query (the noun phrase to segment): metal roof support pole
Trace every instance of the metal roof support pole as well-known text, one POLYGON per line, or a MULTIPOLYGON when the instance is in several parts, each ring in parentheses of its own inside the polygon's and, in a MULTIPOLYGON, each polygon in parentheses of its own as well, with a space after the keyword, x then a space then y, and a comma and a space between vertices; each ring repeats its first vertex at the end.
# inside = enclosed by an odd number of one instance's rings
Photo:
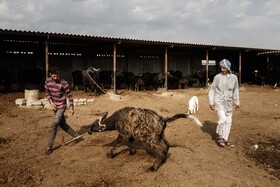
POLYGON ((205 83, 207 84, 205 84, 207 87, 208 83, 208 71, 209 57, 209 52, 207 48, 206 53, 206 78, 205 83))
POLYGON ((167 87, 168 82, 167 78, 168 78, 167 72, 168 74, 167 70, 168 70, 167 66, 168 62, 168 50, 166 46, 165 48, 165 59, 164 57, 165 61, 164 59, 165 67, 165 91, 169 90, 168 89, 168 85, 167 87))
POLYGON ((49 41, 49 36, 48 34, 45 42, 45 62, 46 76, 46 80, 49 76, 49 72, 48 74, 49 70, 49 55, 48 57, 49 49, 49 44, 48 46, 49 42, 48 39, 49 41))
POLYGON ((114 81, 113 87, 113 91, 115 95, 117 93, 116 88, 116 44, 114 44, 113 55, 113 83, 114 81))
POLYGON ((242 63, 242 54, 240 50, 239 55, 239 84, 241 84, 241 77, 242 63))

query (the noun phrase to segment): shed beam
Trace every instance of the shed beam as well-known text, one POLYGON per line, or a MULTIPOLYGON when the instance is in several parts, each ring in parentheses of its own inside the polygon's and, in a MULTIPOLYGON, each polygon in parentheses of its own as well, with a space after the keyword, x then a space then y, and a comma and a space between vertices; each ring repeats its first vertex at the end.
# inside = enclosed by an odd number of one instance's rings
POLYGON ((239 84, 241 84, 241 78, 242 64, 242 54, 240 50, 239 55, 239 84))
POLYGON ((115 95, 117 93, 116 88, 116 48, 117 44, 114 44, 113 55, 113 84, 114 82, 113 87, 113 91, 115 95))
POLYGON ((49 54, 48 56, 49 50, 49 36, 48 34, 45 42, 45 65, 46 75, 45 73, 46 79, 47 79, 49 75, 49 54))
POLYGON ((207 87, 208 83, 208 71, 209 57, 209 52, 207 48, 206 53, 206 78, 205 83, 207 84, 205 84, 207 87))
POLYGON ((167 73, 168 67, 167 69, 168 65, 168 49, 169 48, 165 47, 165 59, 164 57, 165 61, 164 59, 165 67, 165 91, 169 90, 168 89, 168 85, 167 87, 168 82, 167 77, 168 79, 168 73, 167 75, 168 71, 167 73))

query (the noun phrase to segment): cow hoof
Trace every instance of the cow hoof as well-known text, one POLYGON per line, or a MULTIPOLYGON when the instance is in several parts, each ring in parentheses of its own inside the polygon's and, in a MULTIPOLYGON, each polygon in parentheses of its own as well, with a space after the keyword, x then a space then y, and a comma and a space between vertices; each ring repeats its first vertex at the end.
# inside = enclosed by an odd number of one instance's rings
POLYGON ((111 153, 107 153, 107 155, 105 155, 109 158, 114 158, 115 156, 115 155, 111 153))
POLYGON ((152 166, 151 166, 148 171, 149 171, 153 172, 157 170, 152 166))
POLYGON ((132 155, 136 154, 136 150, 130 150, 130 155, 132 155))

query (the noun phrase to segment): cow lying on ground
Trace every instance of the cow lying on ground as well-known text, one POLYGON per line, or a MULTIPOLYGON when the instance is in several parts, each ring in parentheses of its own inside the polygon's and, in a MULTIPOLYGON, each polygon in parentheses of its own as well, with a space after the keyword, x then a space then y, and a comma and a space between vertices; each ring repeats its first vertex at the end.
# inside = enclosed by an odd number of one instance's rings
POLYGON ((167 122, 171 122, 177 119, 182 118, 193 118, 197 125, 202 126, 199 120, 194 116, 187 114, 177 114, 172 117, 165 117, 161 116, 154 111, 149 109, 138 108, 130 107, 125 107, 113 113, 110 117, 106 118, 108 113, 106 111, 99 119, 95 120, 91 126, 88 131, 89 134, 100 131, 117 129, 119 133, 118 137, 110 144, 108 144, 112 146, 111 152, 106 155, 113 159, 118 153, 114 153, 114 151, 118 145, 126 143, 131 155, 136 154, 136 145, 140 143, 147 151, 147 152, 152 154, 157 158, 153 164, 150 168, 151 171, 155 171, 166 161, 168 154, 169 144, 165 137, 164 132, 167 122))

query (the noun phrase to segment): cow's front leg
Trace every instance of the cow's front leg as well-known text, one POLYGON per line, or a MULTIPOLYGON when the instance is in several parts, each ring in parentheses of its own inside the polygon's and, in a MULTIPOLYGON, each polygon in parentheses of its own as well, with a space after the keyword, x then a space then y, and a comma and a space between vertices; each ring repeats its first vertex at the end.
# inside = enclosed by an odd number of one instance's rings
POLYGON ((114 158, 116 155, 115 156, 114 152, 116 149, 117 145, 121 143, 123 139, 120 135, 114 140, 114 141, 110 143, 105 145, 106 146, 112 146, 112 148, 108 154, 107 152, 107 157, 110 158, 114 158))

